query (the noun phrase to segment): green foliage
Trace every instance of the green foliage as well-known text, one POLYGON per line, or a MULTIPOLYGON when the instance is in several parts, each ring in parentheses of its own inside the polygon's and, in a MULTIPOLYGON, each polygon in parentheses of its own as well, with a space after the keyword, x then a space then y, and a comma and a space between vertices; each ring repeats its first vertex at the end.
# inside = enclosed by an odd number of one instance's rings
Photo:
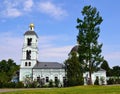
POLYGON ((21 82, 17 82, 19 83, 16 83, 16 88, 23 88, 24 86, 25 85, 21 82))
POLYGON ((68 85, 69 86, 82 85, 83 83, 83 73, 81 69, 82 69, 82 65, 80 63, 78 59, 77 54, 76 52, 72 52, 71 55, 71 57, 66 60, 65 63, 67 75, 68 85))
POLYGON ((98 41, 100 30, 99 26, 103 20, 102 21, 102 17, 99 14, 99 13, 95 7, 89 6, 85 6, 82 11, 83 19, 83 20, 78 18, 77 21, 78 25, 76 26, 79 31, 77 38, 77 39, 79 46, 78 51, 79 55, 79 59, 80 63, 82 63, 84 66, 85 71, 89 71, 90 79, 90 83, 92 83, 91 76, 92 72, 97 71, 98 69, 98 67, 103 60, 103 57, 101 55, 102 50, 101 47, 102 49, 102 44, 99 44, 98 41))
POLYGON ((105 60, 104 60, 100 67, 105 70, 106 70, 106 76, 111 76, 112 74, 111 75, 111 70, 109 66, 107 61, 105 60))
POLYGON ((13 60, 9 59, 7 60, 9 61, 4 60, 0 61, 0 82, 2 82, 6 83, 10 81, 11 81, 12 77, 15 75, 17 70, 19 70, 19 66, 17 65, 16 64, 13 60))
POLYGON ((96 77, 96 81, 95 79, 94 85, 99 85, 99 79, 97 75, 96 77))
POLYGON ((107 80, 107 84, 109 85, 114 84, 114 79, 113 78, 109 78, 111 79, 107 80))
MULTIPOLYGON (((31 77, 28 76, 30 75, 26 75, 26 77, 25 77, 23 82, 26 88, 33 88, 37 87, 38 83, 37 81, 33 81, 31 77)), ((41 85, 41 84, 40 83, 40 85, 41 85)))
POLYGON ((112 76, 119 77, 120 77, 120 66, 114 66, 112 69, 112 76))
POLYGON ((49 87, 53 87, 54 85, 53 84, 53 80, 50 80, 49 83, 49 87))
POLYGON ((108 79, 107 82, 108 85, 116 84, 120 84, 120 78, 112 77, 108 79))
POLYGON ((25 85, 21 82, 16 83, 14 82, 4 83, 0 82, 0 88, 23 88, 24 86, 25 85))
POLYGON ((55 79, 55 87, 59 87, 60 82, 58 78, 56 81, 55 79))

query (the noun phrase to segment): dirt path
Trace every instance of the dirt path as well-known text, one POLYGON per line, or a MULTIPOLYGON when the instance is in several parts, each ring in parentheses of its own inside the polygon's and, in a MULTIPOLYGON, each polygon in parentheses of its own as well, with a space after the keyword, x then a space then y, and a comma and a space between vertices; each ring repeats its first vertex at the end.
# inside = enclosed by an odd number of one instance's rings
MULTIPOLYGON (((0 89, 0 93, 5 92, 17 91, 26 90, 30 90, 41 89, 42 88, 22 88, 15 89, 17 88, 13 89, 5 88, 4 89, 0 89)), ((49 88, 43 88, 42 89, 51 89, 49 88)))
MULTIPOLYGON (((25 88, 23 89, 0 89, 0 93, 3 92, 8 92, 15 91, 28 90, 29 89, 25 88)), ((30 87, 29 90, 32 90, 33 88, 30 89, 30 87)))

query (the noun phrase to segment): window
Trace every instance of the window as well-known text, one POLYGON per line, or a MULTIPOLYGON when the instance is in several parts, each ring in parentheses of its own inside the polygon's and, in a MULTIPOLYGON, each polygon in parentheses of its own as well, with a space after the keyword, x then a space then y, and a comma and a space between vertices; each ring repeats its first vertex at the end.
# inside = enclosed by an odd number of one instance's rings
POLYGON ((25 66, 27 66, 27 62, 25 62, 25 66))
POLYGON ((59 81, 58 80, 58 77, 55 77, 55 82, 59 81))
POLYGON ((29 62, 29 66, 31 66, 31 62, 29 62))
POLYGON ((27 60, 31 60, 31 50, 27 50, 26 53, 26 58, 27 60))
POLYGON ((32 38, 28 38, 27 41, 27 45, 30 46, 31 46, 32 38))
POLYGON ((46 82, 49 82, 49 77, 46 77, 46 82))

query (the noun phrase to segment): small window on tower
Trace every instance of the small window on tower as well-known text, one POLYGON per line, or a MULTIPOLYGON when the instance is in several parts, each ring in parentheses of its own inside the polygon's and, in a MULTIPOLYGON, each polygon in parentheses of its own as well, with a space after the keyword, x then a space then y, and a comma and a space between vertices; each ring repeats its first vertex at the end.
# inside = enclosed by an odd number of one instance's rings
POLYGON ((26 53, 26 58, 27 60, 31 60, 31 50, 27 50, 26 53))
POLYGON ((27 45, 30 46, 31 46, 32 42, 31 44, 32 40, 32 38, 28 38, 27 41, 27 45))
POLYGON ((27 62, 25 62, 25 66, 27 66, 27 62))
POLYGON ((31 66, 31 62, 29 62, 29 66, 31 66))

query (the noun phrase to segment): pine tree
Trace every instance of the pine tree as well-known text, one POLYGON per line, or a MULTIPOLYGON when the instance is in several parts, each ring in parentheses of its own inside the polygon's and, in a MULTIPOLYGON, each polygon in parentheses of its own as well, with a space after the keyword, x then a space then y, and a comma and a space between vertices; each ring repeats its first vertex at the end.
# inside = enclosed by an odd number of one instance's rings
POLYGON ((79 46, 78 51, 79 55, 79 59, 80 63, 82 63, 84 66, 84 70, 85 68, 88 72, 89 70, 90 84, 92 84, 92 81, 91 74, 98 69, 99 64, 102 62, 103 58, 101 55, 102 48, 102 44, 99 44, 98 41, 100 30, 99 26, 103 20, 102 21, 102 17, 99 14, 99 13, 96 8, 89 5, 90 6, 85 6, 82 11, 83 12, 81 12, 83 16, 83 20, 82 20, 78 18, 77 21, 78 25, 76 26, 79 31, 77 38, 77 39, 79 46))
POLYGON ((71 55, 72 56, 68 58, 65 62, 66 69, 67 75, 68 86, 74 86, 79 85, 83 85, 83 74, 81 69, 81 65, 78 59, 77 54, 76 52, 72 52, 71 55))

